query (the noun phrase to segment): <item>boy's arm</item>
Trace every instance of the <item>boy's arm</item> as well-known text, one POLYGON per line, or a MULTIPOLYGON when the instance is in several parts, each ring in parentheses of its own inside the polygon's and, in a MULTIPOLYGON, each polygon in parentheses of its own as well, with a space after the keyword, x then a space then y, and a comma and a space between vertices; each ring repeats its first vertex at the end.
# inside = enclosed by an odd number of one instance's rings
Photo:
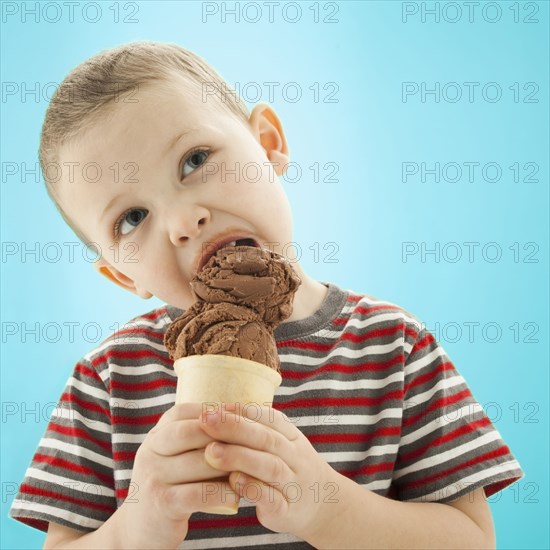
POLYGON ((497 544, 490 509, 486 501, 483 488, 479 488, 459 498, 451 503, 395 501, 364 489, 342 475, 339 486, 338 503, 322 504, 323 508, 315 527, 305 538, 311 544, 319 549, 356 548, 368 549, 393 548, 421 549, 470 548, 495 549, 497 544))
POLYGON ((50 522, 46 538, 44 542, 43 550, 81 549, 100 548, 110 548, 115 549, 124 547, 120 543, 121 535, 119 534, 122 508, 116 511, 98 530, 86 533, 58 524, 50 522))

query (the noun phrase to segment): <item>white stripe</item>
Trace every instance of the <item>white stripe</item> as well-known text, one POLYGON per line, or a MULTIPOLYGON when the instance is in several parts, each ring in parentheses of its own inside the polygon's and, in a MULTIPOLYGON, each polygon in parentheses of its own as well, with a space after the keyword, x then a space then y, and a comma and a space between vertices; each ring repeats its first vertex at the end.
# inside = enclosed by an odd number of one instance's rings
MULTIPOLYGON (((77 525, 93 529, 98 529, 104 522, 97 520, 68 511, 59 507, 55 507, 43 504, 40 504, 26 500, 14 500, 13 507, 13 515, 35 518, 35 514, 26 514, 26 512, 33 512, 37 514, 45 514, 57 518, 61 518, 74 524, 77 525)), ((38 518, 48 522, 49 520, 42 517, 38 518)), ((72 504, 67 504, 68 506, 72 506, 72 504)))
MULTIPOLYGON (((450 390, 465 383, 463 377, 459 374, 440 380, 431 388, 423 393, 415 395, 412 397, 404 401, 404 404, 408 409, 414 406, 423 405, 425 409, 430 400, 438 391, 445 390, 450 390)), ((432 411, 427 415, 440 414, 435 411, 432 411)))
POLYGON ((423 357, 409 363, 405 363, 405 376, 409 377, 421 369, 429 365, 438 358, 443 356, 443 351, 441 347, 437 347, 423 357))
POLYGON ((47 482, 56 485, 60 485, 83 494, 83 498, 87 498, 91 494, 97 495, 98 494, 103 497, 114 497, 115 495, 114 490, 108 487, 102 485, 94 481, 94 483, 77 480, 64 477, 31 467, 29 467, 26 472, 25 477, 27 477, 47 482), (94 491, 89 490, 87 492, 85 488, 89 488, 94 486, 94 491))
POLYGON ((120 469, 115 471, 115 480, 118 482, 127 480, 131 480, 132 474, 132 470, 124 470, 120 469))
POLYGON ((369 457, 374 456, 392 455, 391 458, 393 460, 399 448, 399 444, 391 444, 389 445, 377 445, 368 449, 367 451, 353 451, 345 452, 347 451, 335 452, 320 452, 318 453, 325 461, 330 463, 347 462, 362 462, 369 457))
POLYGON ((68 384, 86 395, 92 396, 102 401, 102 406, 107 406, 109 399, 109 394, 105 389, 101 390, 91 385, 78 380, 72 376, 69 380, 68 384))
MULTIPOLYGON (((401 321, 407 324, 413 324, 419 332, 422 327, 415 320, 404 314, 398 312, 394 313, 377 314, 371 317, 364 319, 352 318, 347 320, 346 324, 340 325, 342 330, 331 330, 322 328, 312 334, 312 336, 317 336, 322 335, 326 337, 331 337, 338 338, 342 333, 344 328, 352 327, 358 330, 363 330, 374 325, 389 321, 401 321)), ((353 312, 354 307, 349 311, 344 311, 342 316, 346 316, 353 312)))
POLYGON ((423 496, 408 500, 412 502, 417 501, 435 501, 443 499, 456 494, 461 490, 465 488, 469 488, 480 481, 486 481, 485 486, 500 481, 499 479, 491 480, 490 477, 520 469, 520 465, 516 460, 512 460, 490 467, 454 482, 453 484, 423 496))
POLYGON ((333 425, 347 425, 356 426, 359 428, 366 426, 370 426, 385 418, 396 418, 400 419, 402 416, 402 409, 399 407, 394 407, 381 410, 379 413, 371 415, 353 415, 321 414, 312 416, 296 417, 290 417, 288 421, 299 427, 312 427, 320 424, 333 425))
POLYGON ((456 459, 466 453, 477 449, 481 451, 484 446, 501 438, 499 432, 495 430, 466 443, 430 457, 418 461, 405 468, 394 471, 394 480, 413 472, 417 472, 432 467, 434 472, 439 471, 446 466, 445 462, 456 459))
POLYGON ((177 378, 173 369, 167 367, 159 363, 149 362, 145 365, 127 366, 120 365, 115 362, 111 362, 109 363, 111 371, 122 375, 135 376, 144 376, 150 374, 166 374, 177 378))
POLYGON ((402 448, 417 441, 423 437, 439 429, 444 426, 448 426, 468 416, 467 422, 471 422, 483 412, 483 408, 479 403, 475 402, 464 406, 457 410, 452 410, 451 412, 443 414, 425 425, 401 438, 400 444, 402 448))
POLYGON ((43 437, 40 442, 40 446, 42 447, 60 450, 65 453, 69 453, 75 457, 82 457, 86 459, 100 464, 112 470, 114 467, 114 463, 112 458, 106 457, 100 454, 90 450, 83 446, 77 446, 60 440, 43 437))
POLYGON ((362 329, 377 324, 388 321, 402 321, 406 324, 411 324, 415 326, 418 331, 420 331, 422 327, 417 321, 410 317, 404 312, 390 312, 386 313, 377 313, 371 317, 367 317, 366 319, 361 319, 353 318, 349 319, 346 325, 341 325, 348 327, 350 326, 358 329, 362 329))
POLYGON ((278 544, 298 542, 303 542, 303 540, 287 533, 268 533, 268 534, 233 537, 219 537, 204 539, 184 541, 178 548, 178 550, 193 550, 215 548, 253 547, 266 544, 278 544))
MULTIPOLYGON (((123 350, 123 346, 144 345, 158 351, 167 352, 161 339, 160 338, 158 343, 154 340, 143 336, 143 334, 123 334, 119 336, 119 341, 115 343, 114 338, 104 341, 98 346, 83 356, 84 361, 91 363, 96 359, 104 354, 106 350, 116 347, 123 350)), ((141 323, 136 328, 154 328, 162 330, 161 326, 146 325, 141 323)))
POLYGON ((110 424, 101 422, 95 419, 92 419, 84 416, 74 409, 68 409, 61 407, 57 407, 52 412, 51 418, 62 418, 71 422, 78 420, 84 424, 88 429, 107 433, 111 433, 111 428, 110 424))
POLYGON ((143 409, 157 407, 167 405, 173 405, 175 402, 175 394, 164 393, 163 395, 149 398, 137 399, 124 399, 118 397, 112 401, 111 406, 113 410, 116 410, 115 414, 122 414, 125 412, 119 409, 134 410, 139 410, 143 412, 143 409))
POLYGON ((277 395, 298 395, 303 392, 318 390, 338 390, 342 391, 359 389, 370 390, 382 389, 392 383, 403 381, 403 372, 398 372, 381 379, 369 379, 369 378, 358 380, 337 380, 333 379, 327 380, 315 380, 303 383, 296 387, 280 386, 276 392, 277 395))
POLYGON ((122 433, 115 432, 112 437, 113 446, 115 445, 119 445, 123 443, 132 443, 141 444, 144 440, 147 435, 146 433, 142 434, 122 433))
MULTIPOLYGON (((315 357, 293 353, 292 351, 288 352, 283 349, 279 350, 279 356, 282 360, 299 365, 309 366, 313 367, 320 366, 330 362, 335 357, 343 357, 355 360, 359 360, 376 355, 386 355, 395 350, 402 348, 403 344, 401 339, 397 338, 390 343, 382 345, 368 345, 362 348, 354 349, 340 347, 336 347, 326 354, 319 357, 315 357)), ((388 357, 381 359, 387 361, 391 358, 388 357)), ((357 365, 349 365, 352 367, 357 367, 357 365)))

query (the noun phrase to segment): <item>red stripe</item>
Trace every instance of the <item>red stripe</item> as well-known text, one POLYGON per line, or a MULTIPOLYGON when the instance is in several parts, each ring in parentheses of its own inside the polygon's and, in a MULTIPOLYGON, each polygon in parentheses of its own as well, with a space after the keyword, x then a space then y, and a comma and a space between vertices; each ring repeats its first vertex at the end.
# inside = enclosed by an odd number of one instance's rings
MULTIPOLYGON (((188 524, 190 529, 214 529, 231 528, 248 526, 259 525, 259 521, 254 513, 253 515, 241 517, 237 517, 233 516, 229 518, 201 519, 203 520, 194 519, 190 519, 188 524)), ((254 496, 251 491, 250 498, 257 498, 256 491, 254 491, 254 496)))
POLYGON ((110 418, 110 413, 109 409, 104 408, 94 402, 84 400, 75 395, 77 394, 64 392, 61 397, 60 401, 73 402, 86 410, 100 413, 110 418))
POLYGON ((103 382, 96 371, 81 363, 77 363, 76 370, 82 374, 97 381, 101 382, 103 386, 103 382))
POLYGON ((443 362, 437 365, 437 367, 426 373, 415 377, 410 383, 405 386, 405 396, 411 388, 418 386, 430 381, 441 373, 454 370, 454 366, 451 362, 443 362))
POLYGON ((331 323, 335 325, 343 325, 347 324, 350 318, 349 313, 348 315, 341 317, 340 317, 333 319, 331 323))
POLYGON ((124 451, 114 452, 113 455, 113 459, 116 461, 132 461, 136 458, 135 457, 137 450, 135 451, 124 451))
POLYGON ((401 455, 401 460, 404 463, 413 461, 423 455, 429 449, 451 441, 457 438, 468 434, 479 428, 491 425, 489 418, 485 417, 461 426, 458 428, 444 435, 437 438, 425 445, 408 453, 401 455))
MULTIPOLYGON (((378 338, 382 338, 391 335, 399 334, 404 332, 406 328, 402 322, 397 325, 385 328, 376 328, 360 335, 350 332, 345 332, 339 337, 338 341, 347 340, 359 344, 371 339, 378 338)), ((277 347, 286 347, 298 349, 306 349, 321 352, 325 352, 329 351, 335 346, 336 342, 334 342, 327 344, 319 344, 311 342, 305 342, 297 340, 286 340, 277 343, 277 347)))
POLYGON ((364 315, 369 314, 376 311, 386 310, 388 309, 392 310, 403 311, 399 306, 387 304, 382 304, 378 305, 374 305, 366 307, 360 305, 355 308, 354 313, 356 312, 364 315))
MULTIPOLYGON (((160 340, 163 340, 164 336, 164 333, 155 332, 148 328, 142 327, 136 327, 134 328, 122 329, 114 333, 110 336, 108 340, 115 340, 117 344, 125 344, 124 339, 120 339, 120 341, 117 341, 121 335, 130 334, 134 335, 139 334, 145 334, 146 336, 160 340)), ((129 338, 127 344, 132 342, 129 338)))
POLYGON ((142 318, 150 320, 156 320, 162 316, 167 314, 167 309, 168 308, 164 307, 155 312, 151 312, 146 314, 141 315, 137 318, 135 318, 136 322, 139 322, 139 319, 142 318))
POLYGON ((111 444, 108 442, 93 438, 88 432, 79 428, 73 427, 68 427, 57 424, 51 421, 48 426, 48 430, 54 431, 63 435, 71 437, 85 439, 101 447, 110 453, 111 451, 111 444))
POLYGON ((120 350, 108 349, 104 354, 96 356, 91 362, 94 367, 102 363, 108 363, 112 359, 134 360, 137 359, 157 359, 167 365, 172 365, 173 361, 167 355, 165 356, 146 349, 140 350, 120 350))
MULTIPOLYGON (((22 484, 20 489, 21 493, 31 495, 50 498, 56 500, 60 500, 78 505, 87 508, 91 508, 112 514, 115 510, 113 507, 95 502, 90 499, 97 495, 94 493, 88 493, 89 499, 84 500, 72 497, 56 492, 37 487, 34 487, 27 484, 22 484)), ((67 486, 72 490, 75 490, 71 483, 67 486)), ((87 483, 86 486, 91 485, 87 483)))
MULTIPOLYGON (((447 406, 472 396, 470 391, 467 387, 465 390, 453 395, 443 397, 432 402, 430 404, 426 409, 416 415, 405 418, 402 423, 403 427, 407 427, 414 424, 430 413, 432 413, 447 406)), ((440 414, 431 414, 431 419, 430 420, 437 419, 444 415, 444 411, 440 414)), ((424 405, 427 403, 418 403, 418 405, 424 405)), ((423 424, 428 422, 427 419, 423 424)))
POLYGON ((112 487, 113 485, 113 478, 87 467, 76 464, 68 460, 39 453, 34 455, 34 461, 42 463, 46 463, 59 468, 76 472, 82 475, 89 475, 97 478, 104 482, 107 486, 112 487))
POLYGON ((449 476, 458 471, 464 470, 469 467, 477 465, 483 462, 494 460, 509 453, 509 449, 505 444, 496 449, 481 455, 477 456, 467 461, 455 466, 439 472, 436 474, 420 479, 407 483, 406 488, 407 489, 419 488, 427 484, 449 476))
POLYGON ((348 365, 340 363, 329 363, 321 366, 309 371, 302 372, 287 370, 283 368, 281 370, 281 375, 287 379, 301 379, 313 377, 323 372, 338 372, 348 374, 352 374, 360 372, 377 371, 385 370, 395 365, 399 365, 403 364, 404 360, 403 354, 400 354, 387 361, 375 362, 365 362, 355 365, 348 365))
POLYGON ((330 351, 334 346, 334 344, 321 344, 310 342, 306 342, 295 340, 284 340, 276 343, 278 348, 285 348, 304 349, 311 350, 322 353, 330 351))
POLYGON ((138 417, 127 416, 119 415, 113 415, 112 420, 113 425, 129 424, 132 425, 140 425, 144 426, 149 425, 153 425, 157 423, 162 415, 162 412, 157 414, 149 415, 138 417))
POLYGON ((360 468, 353 470, 339 470, 339 472, 349 478, 353 478, 360 475, 372 475, 376 474, 380 472, 384 472, 393 471, 394 467, 394 462, 385 462, 377 464, 363 464, 360 468))
POLYGON ((322 444, 355 443, 362 443, 371 441, 373 439, 381 437, 399 436, 401 431, 399 426, 392 427, 383 427, 379 428, 373 432, 355 433, 342 433, 320 434, 312 434, 306 435, 307 439, 312 443, 322 444))
POLYGON ((403 394, 402 390, 395 390, 378 397, 351 397, 347 398, 341 397, 316 397, 305 399, 297 399, 282 403, 275 403, 274 408, 281 410, 292 408, 310 408, 318 410, 321 407, 343 407, 347 406, 352 407, 357 407, 377 405, 391 399, 402 400, 403 394))
POLYGON ((111 387, 113 390, 117 390, 133 392, 148 391, 163 387, 171 387, 175 388, 177 385, 177 380, 169 379, 158 379, 147 382, 137 382, 135 383, 125 382, 112 378, 111 381, 111 387))
POLYGON ((412 349, 411 348, 410 356, 414 355, 417 352, 428 346, 433 342, 436 341, 431 333, 427 332, 425 337, 415 343, 412 349))

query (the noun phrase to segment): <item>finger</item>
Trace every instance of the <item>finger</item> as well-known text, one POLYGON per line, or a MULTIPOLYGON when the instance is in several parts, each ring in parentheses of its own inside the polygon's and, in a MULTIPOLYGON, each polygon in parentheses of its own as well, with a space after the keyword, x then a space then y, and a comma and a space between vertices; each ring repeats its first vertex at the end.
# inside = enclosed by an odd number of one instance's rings
MULTIPOLYGON (((232 412, 269 427, 280 433, 292 442, 301 437, 301 433, 293 423, 291 419, 282 412, 266 405, 261 405, 257 403, 248 403, 244 404, 238 403, 224 403, 219 410, 223 415, 223 411, 232 412)), ((207 408, 205 407, 202 412, 202 417, 210 413, 215 413, 219 409, 207 408)))
POLYGON ((199 422, 196 418, 185 420, 177 420, 165 423, 149 435, 148 444, 155 454, 165 456, 171 456, 179 454, 195 449, 202 449, 213 440, 206 432, 200 428, 199 422))
POLYGON ((229 472, 240 471, 265 483, 276 487, 278 486, 285 485, 293 480, 295 476, 290 467, 280 457, 270 453, 236 445, 229 445, 217 442, 213 442, 206 447, 205 452, 205 460, 214 468, 229 472))
POLYGON ((286 462, 291 461, 294 452, 294 445, 284 435, 268 426, 251 420, 245 417, 223 411, 219 411, 201 416, 200 428, 213 438, 217 440, 267 452, 279 456, 286 462))
POLYGON ((207 407, 201 403, 176 403, 162 415, 156 424, 151 430, 150 432, 154 432, 159 428, 170 422, 192 418, 196 418, 207 407))
POLYGON ((168 514, 171 519, 177 519, 184 518, 188 515, 198 511, 214 513, 220 513, 221 510, 233 507, 236 514, 237 508, 240 497, 231 487, 227 481, 206 481, 208 482, 189 483, 178 485, 174 485, 166 489, 163 494, 163 505, 168 514))
POLYGON ((206 460, 204 449, 192 451, 171 457, 167 457, 156 464, 156 475, 164 484, 177 484, 210 480, 222 477, 227 477, 229 471, 224 471, 213 466, 206 460))
POLYGON ((265 526, 270 525, 272 526, 275 522, 283 520, 288 516, 289 510, 289 501, 284 497, 285 488, 279 489, 264 483, 257 479, 246 475, 241 472, 233 472, 229 478, 229 483, 232 489, 239 495, 255 505, 258 520, 265 526))

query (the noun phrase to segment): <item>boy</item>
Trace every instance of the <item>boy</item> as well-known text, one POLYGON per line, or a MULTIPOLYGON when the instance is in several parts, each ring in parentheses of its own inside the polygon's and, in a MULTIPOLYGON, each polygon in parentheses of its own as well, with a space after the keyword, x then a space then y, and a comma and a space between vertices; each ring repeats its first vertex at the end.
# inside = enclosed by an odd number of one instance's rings
POLYGON ((280 253, 292 239, 290 208, 279 180, 290 157, 281 123, 270 106, 259 104, 249 113, 212 68, 199 57, 175 45, 145 42, 121 46, 96 55, 69 74, 50 103, 42 129, 40 159, 51 198, 83 242, 93 242, 102 254, 95 267, 116 284, 146 299, 154 295, 168 304, 131 320, 131 328, 113 335, 78 361, 12 506, 11 516, 48 533, 44 548, 272 548, 495 548, 495 533, 486 498, 523 476, 523 472, 442 348, 416 317, 395 305, 311 279, 296 262, 293 266, 302 281, 295 297, 292 316, 275 330, 283 379, 271 410, 265 407, 243 410, 233 403, 211 415, 198 404, 174 405, 175 375, 162 339, 168 324, 195 301, 188 283, 215 247, 232 240, 247 239, 280 253), (238 516, 208 515, 213 508, 243 496, 238 516), (56 182, 47 180, 47 165, 78 167, 56 182), (89 177, 82 168, 97 164, 101 177, 89 177), (259 177, 244 176, 244 166, 258 168, 259 177))

